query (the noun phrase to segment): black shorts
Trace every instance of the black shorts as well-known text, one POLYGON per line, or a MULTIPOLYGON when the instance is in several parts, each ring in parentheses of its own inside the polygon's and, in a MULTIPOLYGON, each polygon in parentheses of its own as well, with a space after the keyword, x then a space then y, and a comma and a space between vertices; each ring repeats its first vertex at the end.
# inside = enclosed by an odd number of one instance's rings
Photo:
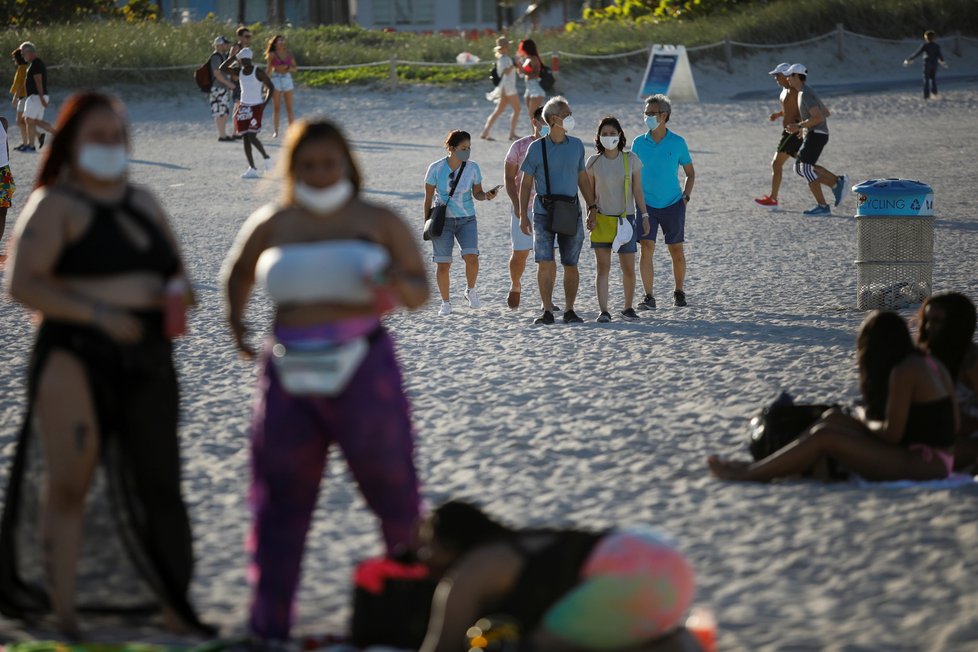
POLYGON ((776 150, 779 153, 783 152, 795 158, 802 144, 802 137, 798 134, 793 134, 786 131, 783 131, 776 150))
POLYGON ((815 165, 824 147, 827 143, 830 135, 816 132, 809 132, 805 137, 798 152, 797 158, 798 162, 808 164, 815 165))

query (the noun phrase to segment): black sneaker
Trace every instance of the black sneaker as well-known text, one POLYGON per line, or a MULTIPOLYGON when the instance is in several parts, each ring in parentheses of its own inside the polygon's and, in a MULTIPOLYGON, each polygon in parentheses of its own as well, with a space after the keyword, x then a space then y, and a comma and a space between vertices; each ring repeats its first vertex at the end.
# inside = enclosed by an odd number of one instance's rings
POLYGON ((573 309, 569 309, 563 313, 563 319, 564 323, 568 324, 575 323, 582 323, 583 319, 577 315, 573 309))
POLYGON ((677 290, 674 292, 675 306, 680 307, 685 307, 689 304, 687 304, 685 292, 681 290, 677 290))
POLYGON ((551 307, 550 311, 554 313, 558 313, 561 312, 561 308, 558 305, 554 304, 551 307))
POLYGON ((633 308, 629 308, 621 311, 620 314, 623 318, 627 320, 632 321, 640 319, 639 317, 633 308))
POLYGON ((545 325, 554 324, 555 320, 552 312, 548 311, 544 311, 542 315, 534 320, 533 324, 541 324, 545 325))
POLYGON ((43 134, 43 133, 38 135, 38 149, 43 148, 45 142, 46 134, 43 134))
POLYGON ((656 309, 656 302, 654 298, 651 294, 646 294, 643 300, 637 306, 639 310, 652 310, 656 309))
MULTIPOLYGON (((606 323, 611 322, 612 319, 610 313, 606 311, 602 311, 596 320, 599 323, 606 323)), ((565 322, 567 319, 565 315, 565 322)))

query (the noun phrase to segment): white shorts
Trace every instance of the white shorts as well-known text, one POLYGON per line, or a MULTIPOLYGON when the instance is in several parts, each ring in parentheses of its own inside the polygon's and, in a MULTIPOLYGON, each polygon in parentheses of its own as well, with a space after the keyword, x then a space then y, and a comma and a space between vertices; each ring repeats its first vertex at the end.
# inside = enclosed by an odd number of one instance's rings
MULTIPOLYGON (((39 95, 31 95, 26 98, 23 112, 26 119, 43 120, 45 108, 39 95)), ((49 102, 49 96, 45 95, 44 100, 49 102)))
POLYGON ((511 210, 511 241, 513 251, 531 251, 534 247, 534 237, 532 233, 528 235, 522 232, 519 225, 519 220, 515 212, 511 210))
POLYGON ((289 92, 294 90, 294 82, 291 73, 271 73, 270 77, 274 86, 276 91, 283 92, 289 92))
POLYGON ((16 109, 16 113, 20 114, 24 113, 27 97, 17 99, 16 109))

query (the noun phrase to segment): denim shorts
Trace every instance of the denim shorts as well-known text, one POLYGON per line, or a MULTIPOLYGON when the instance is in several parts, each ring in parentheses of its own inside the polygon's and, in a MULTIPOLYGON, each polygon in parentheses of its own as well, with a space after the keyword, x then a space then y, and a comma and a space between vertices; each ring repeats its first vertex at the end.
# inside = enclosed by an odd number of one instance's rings
POLYGON ((511 242, 513 251, 528 251, 534 249, 534 237, 532 233, 528 235, 522 232, 520 228, 520 221, 515 212, 511 210, 511 242))
POLYGON ((658 230, 661 225, 666 245, 684 243, 684 232, 686 213, 686 203, 682 197, 676 203, 664 208, 645 207, 649 216, 650 228, 648 235, 640 236, 640 240, 650 240, 654 242, 657 238, 658 230))
MULTIPOLYGON (((640 233, 641 226, 636 224, 634 215, 627 215, 626 218, 632 227, 632 236, 631 240, 620 247, 617 254, 633 254, 637 252, 637 244, 640 233)), ((613 243, 607 242, 595 242, 591 241, 591 249, 611 248, 613 243)))
POLYGON ((283 92, 294 91, 294 82, 291 73, 270 73, 270 77, 274 86, 275 86, 276 91, 283 92))
POLYGON ((534 254, 535 262, 551 262, 555 260, 554 247, 554 242, 556 238, 556 247, 560 253, 561 265, 568 267, 576 267, 584 241, 584 229, 579 214, 576 235, 555 234, 548 230, 549 220, 548 214, 533 212, 534 254))
POLYGON ((476 216, 457 217, 459 218, 446 217, 444 228, 440 236, 432 238, 433 254, 432 261, 436 263, 450 263, 453 257, 454 241, 458 241, 462 256, 473 254, 479 255, 476 216))

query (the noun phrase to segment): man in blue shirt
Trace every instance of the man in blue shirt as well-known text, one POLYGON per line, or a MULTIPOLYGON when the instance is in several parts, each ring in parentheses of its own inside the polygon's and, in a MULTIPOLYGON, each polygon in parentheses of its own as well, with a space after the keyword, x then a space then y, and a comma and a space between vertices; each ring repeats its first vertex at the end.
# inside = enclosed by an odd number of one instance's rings
MULTIPOLYGON (((589 216, 596 210, 592 188, 585 170, 584 144, 581 140, 568 134, 575 126, 571 110, 565 98, 556 95, 545 104, 542 117, 549 127, 549 135, 531 143, 520 169, 524 174, 520 189, 520 229, 526 234, 534 233, 534 254, 538 269, 538 285, 543 305, 550 306, 553 289, 556 281, 556 264, 554 254, 554 236, 544 199, 547 194, 570 196, 577 199, 578 191, 583 195, 589 216), (535 183, 537 195, 531 208, 528 201, 535 183), (549 191, 543 156, 546 146, 547 166, 549 170, 549 191)), ((564 323, 579 323, 583 321, 573 310, 579 284, 578 260, 584 239, 584 229, 578 208, 577 227, 574 235, 555 234, 564 272, 564 285, 566 308, 563 317, 564 323)), ((553 324, 555 318, 550 310, 544 310, 543 314, 535 320, 535 324, 553 324)))
POLYGON ((647 97, 644 120, 649 131, 633 140, 632 150, 643 163, 642 184, 650 225, 649 233, 641 237, 640 271, 646 297, 637 305, 640 310, 654 309, 656 304, 653 294, 653 256, 656 237, 660 226, 672 260, 675 283, 674 300, 676 306, 687 306, 683 283, 686 270, 686 263, 683 244, 686 210, 694 185, 695 175, 691 157, 685 140, 666 128, 671 112, 671 102, 667 96, 659 94, 647 97), (681 165, 685 174, 685 182, 681 189, 678 178, 678 169, 681 165))

